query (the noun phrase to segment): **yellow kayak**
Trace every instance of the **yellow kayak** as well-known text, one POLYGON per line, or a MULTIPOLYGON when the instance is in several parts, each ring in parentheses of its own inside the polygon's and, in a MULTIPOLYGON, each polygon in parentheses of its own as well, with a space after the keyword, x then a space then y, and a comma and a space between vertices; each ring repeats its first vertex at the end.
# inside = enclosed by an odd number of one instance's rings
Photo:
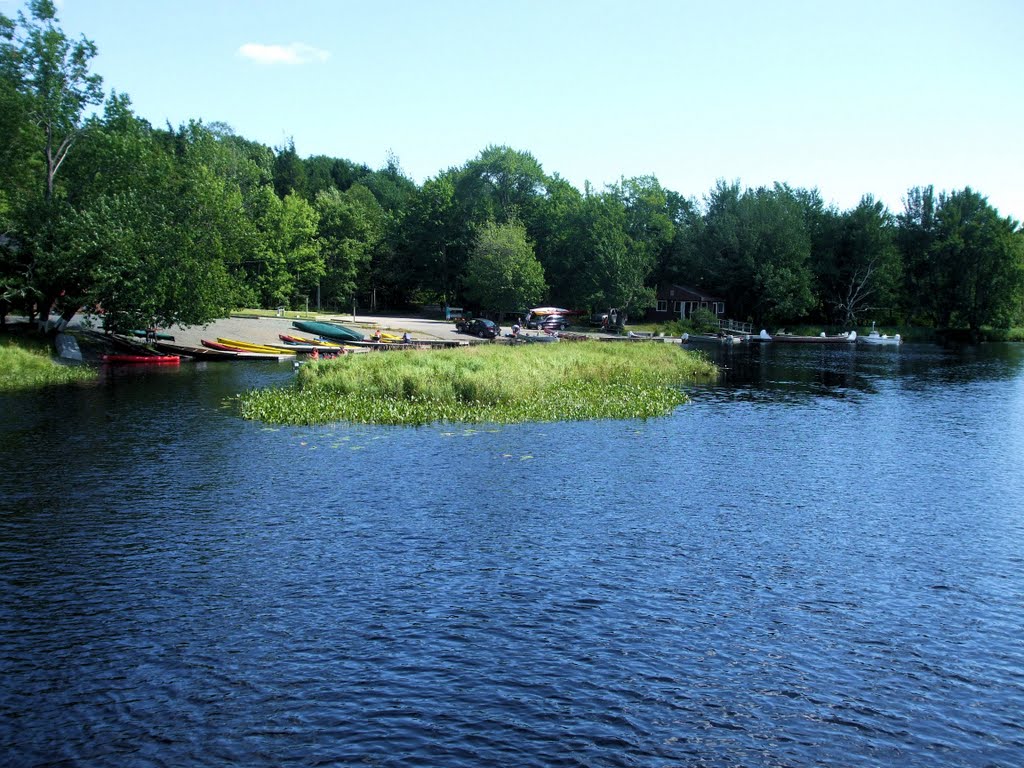
POLYGON ((258 352, 272 354, 292 354, 281 348, 220 337, 218 337, 217 342, 225 346, 248 352, 258 352))
POLYGON ((317 338, 298 337, 285 334, 279 334, 279 338, 286 344, 297 344, 310 345, 334 350, 336 351, 344 348, 344 344, 336 342, 327 341, 317 338))

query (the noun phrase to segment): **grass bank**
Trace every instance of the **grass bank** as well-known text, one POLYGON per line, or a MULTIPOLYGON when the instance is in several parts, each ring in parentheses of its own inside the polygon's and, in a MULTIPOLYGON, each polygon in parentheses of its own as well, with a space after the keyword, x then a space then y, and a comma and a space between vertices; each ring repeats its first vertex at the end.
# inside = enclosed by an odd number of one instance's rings
POLYGON ((14 391, 93 380, 97 377, 97 372, 93 369, 83 366, 75 366, 61 365, 54 360, 47 342, 41 340, 0 338, 0 391, 14 391))
POLYGON ((251 391, 239 397, 241 416, 270 423, 304 425, 339 421, 391 425, 421 425, 438 422, 489 423, 661 417, 687 400, 678 385, 716 375, 716 368, 705 359, 668 344, 581 342, 522 346, 484 345, 458 349, 357 355, 305 364, 290 387, 251 391))
POLYGON ((1002 341, 1019 342, 1024 342, 1024 327, 1012 327, 1004 329, 984 327, 982 330, 983 338, 988 341, 993 341, 998 342, 1002 341))

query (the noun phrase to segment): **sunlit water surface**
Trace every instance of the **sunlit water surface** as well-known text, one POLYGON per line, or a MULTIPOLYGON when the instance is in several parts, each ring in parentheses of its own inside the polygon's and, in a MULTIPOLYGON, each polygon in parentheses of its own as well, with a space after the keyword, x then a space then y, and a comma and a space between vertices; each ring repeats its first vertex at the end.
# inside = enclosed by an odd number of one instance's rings
POLYGON ((1024 349, 1001 344, 958 351, 911 345, 895 350, 766 347, 707 351, 727 368, 721 382, 692 389, 692 402, 663 419, 478 428, 446 425, 415 429, 335 426, 273 429, 238 419, 223 401, 244 388, 288 381, 291 366, 212 364, 108 375, 101 385, 0 398, 0 751, 10 766, 346 765, 419 766, 798 766, 821 765, 1020 766, 1024 752, 1024 349))

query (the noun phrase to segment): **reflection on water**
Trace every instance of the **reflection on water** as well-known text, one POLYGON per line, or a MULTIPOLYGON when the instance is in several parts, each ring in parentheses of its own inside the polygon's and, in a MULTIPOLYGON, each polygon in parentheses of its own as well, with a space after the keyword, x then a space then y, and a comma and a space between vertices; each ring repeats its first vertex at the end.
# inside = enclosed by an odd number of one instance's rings
POLYGON ((1019 765, 1024 754, 1024 652, 1020 643, 1024 586, 1024 472, 1024 356, 1018 347, 996 345, 958 352, 909 344, 898 350, 764 347, 713 350, 727 369, 719 382, 690 390, 693 401, 665 420, 489 427, 271 429, 238 420, 223 403, 234 391, 289 379, 290 367, 218 365, 118 376, 98 386, 0 398, 0 627, 0 745, 10 765, 253 765, 374 763, 384 765, 1019 765))
POLYGON ((862 393, 875 393, 879 385, 895 385, 905 389, 926 388, 985 380, 1014 380, 1019 378, 1024 361, 1024 352, 1019 345, 993 344, 951 349, 928 344, 905 344, 898 348, 871 348, 854 345, 832 345, 742 344, 729 346, 711 345, 696 347, 696 351, 706 356, 720 366, 722 374, 712 392, 720 397, 765 400, 791 400, 814 395, 846 397, 862 393))

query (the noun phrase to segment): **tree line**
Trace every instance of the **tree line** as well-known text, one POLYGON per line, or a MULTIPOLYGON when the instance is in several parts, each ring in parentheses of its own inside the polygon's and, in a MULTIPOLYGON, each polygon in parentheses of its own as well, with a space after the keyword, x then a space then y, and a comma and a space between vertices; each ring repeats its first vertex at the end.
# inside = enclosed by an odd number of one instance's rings
POLYGON ((32 0, 14 20, 0 15, 0 319, 14 312, 47 319, 54 310, 67 320, 83 307, 100 308, 114 327, 204 323, 239 306, 374 310, 444 303, 511 312, 541 302, 591 310, 613 307, 634 314, 654 304, 656 286, 673 282, 696 287, 724 298, 731 317, 766 325, 805 320, 846 326, 872 319, 939 327, 1006 326, 1024 321, 1024 231, 972 188, 938 193, 929 185, 908 189, 902 212, 894 213, 868 194, 850 211, 825 204, 819 191, 780 184, 752 189, 721 180, 700 202, 664 188, 654 175, 623 179, 602 189, 578 189, 557 174, 548 174, 529 152, 491 145, 468 161, 416 184, 392 155, 381 169, 329 156, 300 157, 293 142, 274 148, 243 138, 219 122, 156 127, 134 114, 128 95, 102 91, 102 79, 89 68, 97 51, 91 40, 64 35, 52 0, 32 0))

